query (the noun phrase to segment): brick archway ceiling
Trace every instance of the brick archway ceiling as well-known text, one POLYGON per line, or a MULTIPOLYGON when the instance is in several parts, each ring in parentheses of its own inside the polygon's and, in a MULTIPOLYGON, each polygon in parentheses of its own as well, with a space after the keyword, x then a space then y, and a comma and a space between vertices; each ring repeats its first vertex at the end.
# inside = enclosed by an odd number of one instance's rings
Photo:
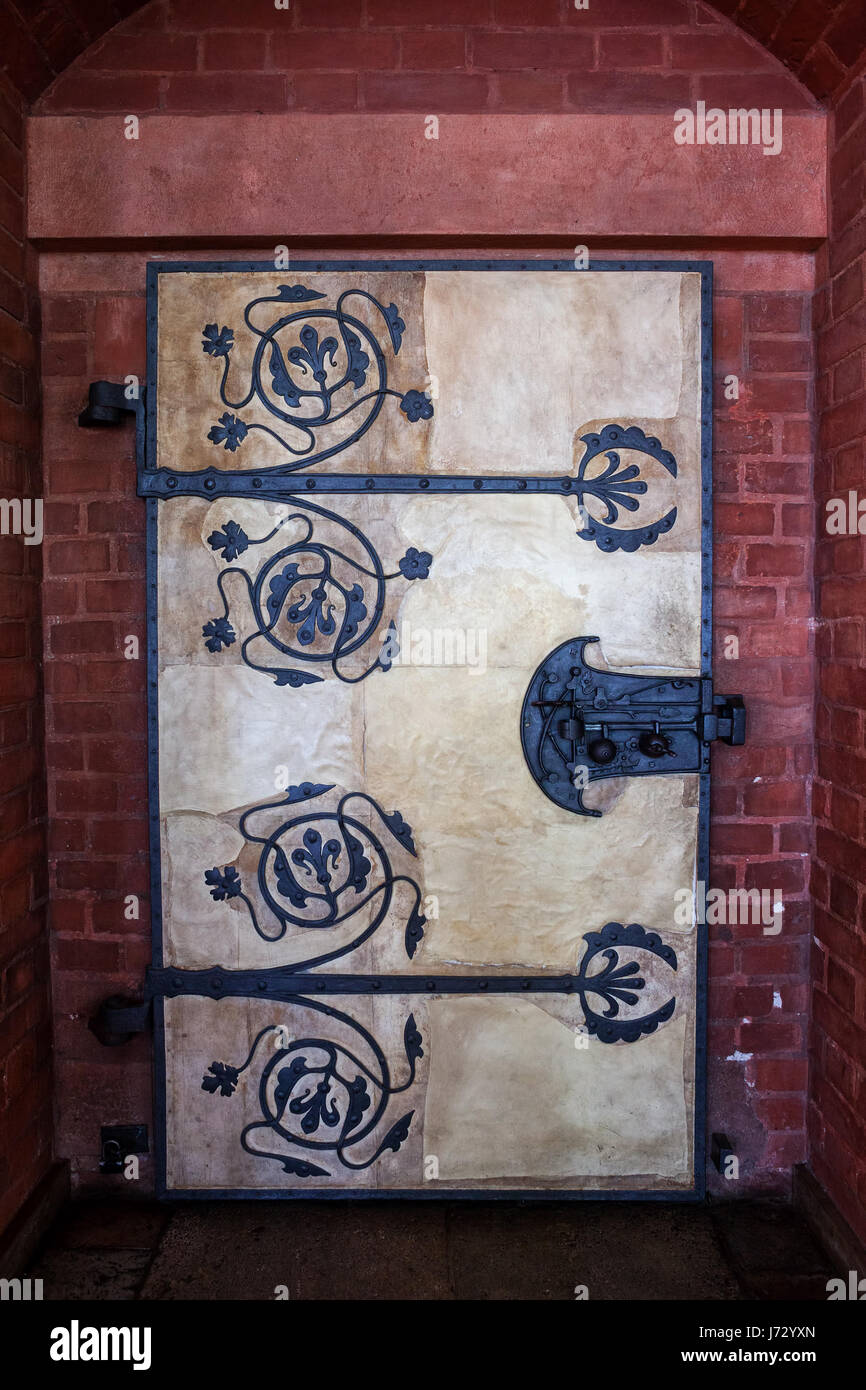
MULTIPOLYGON (((815 96, 824 101, 838 91, 866 51, 866 5, 863 0, 706 0, 709 5, 759 41, 771 53, 787 66, 815 96)), ((5 55, 0 66, 28 102, 32 102, 74 59, 111 28, 143 7, 147 0, 0 0, 0 51, 5 55)), ((652 0, 645 0, 651 12, 652 0)))

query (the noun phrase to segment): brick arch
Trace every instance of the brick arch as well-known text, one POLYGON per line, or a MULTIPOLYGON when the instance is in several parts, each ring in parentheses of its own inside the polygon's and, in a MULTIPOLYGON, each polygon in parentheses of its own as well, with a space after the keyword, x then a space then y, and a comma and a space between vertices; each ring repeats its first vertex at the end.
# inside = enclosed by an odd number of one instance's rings
MULTIPOLYGON (((824 101, 843 88, 866 52, 866 14, 861 0, 716 0, 704 4, 689 0, 623 0, 616 6, 625 25, 654 24, 675 18, 688 22, 692 12, 717 12, 753 38, 785 65, 814 96, 824 101)), ((113 28, 148 6, 169 11, 172 0, 49 0, 35 0, 30 15, 21 0, 0 0, 0 47, 6 54, 1 69, 27 102, 32 103, 77 58, 113 28)), ((568 0, 529 0, 528 5, 510 0, 442 1, 429 12, 449 16, 450 23, 485 23, 485 19, 530 27, 566 17, 571 7, 568 0)), ((378 0, 335 0, 333 11, 339 22, 363 23, 378 0)), ((183 0, 186 11, 200 9, 202 25, 211 23, 218 6, 207 0, 183 0)), ((318 25, 327 25, 327 16, 318 5, 318 25)))

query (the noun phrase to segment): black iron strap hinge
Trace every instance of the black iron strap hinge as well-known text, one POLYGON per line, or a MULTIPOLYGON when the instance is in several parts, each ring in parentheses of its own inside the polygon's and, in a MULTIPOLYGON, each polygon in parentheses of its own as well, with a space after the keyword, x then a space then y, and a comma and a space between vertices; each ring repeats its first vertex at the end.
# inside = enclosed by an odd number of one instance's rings
MULTIPOLYGON (((120 1045, 148 1026, 152 1000, 194 996, 217 1001, 236 998, 292 1004, 347 1021, 323 996, 387 996, 410 997, 452 995, 566 994, 579 996, 587 1031, 605 1043, 634 1042, 672 1016, 676 1003, 675 996, 645 1014, 617 1016, 623 978, 629 981, 630 1002, 634 1003, 645 986, 636 963, 627 959, 632 952, 648 953, 676 972, 678 968, 676 951, 656 934, 635 923, 626 925, 610 921, 600 929, 582 933, 586 948, 575 974, 515 975, 498 973, 469 975, 412 973, 379 975, 313 973, 284 966, 253 970, 228 970, 221 965, 195 970, 156 966, 148 967, 141 1004, 116 996, 105 1001, 89 1026, 104 1045, 120 1045), (604 1001, 605 1012, 598 1012, 598 998, 604 1001), (599 957, 606 963, 598 970, 599 957)), ((214 1089, 206 1077, 203 1089, 214 1089)))

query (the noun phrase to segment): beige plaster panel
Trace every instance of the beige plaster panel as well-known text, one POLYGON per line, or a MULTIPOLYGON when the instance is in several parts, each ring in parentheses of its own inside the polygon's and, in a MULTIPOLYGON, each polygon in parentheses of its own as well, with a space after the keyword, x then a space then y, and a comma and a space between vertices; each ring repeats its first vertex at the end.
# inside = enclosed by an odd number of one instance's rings
POLYGON ((160 799, 162 811, 204 811, 215 814, 277 798, 284 787, 310 780, 351 785, 363 760, 363 711, 351 687, 334 682, 326 693, 314 685, 287 692, 268 677, 240 666, 172 666, 160 676, 160 799))
MULTIPOLYGON (((264 434, 253 430, 234 453, 210 444, 206 434, 227 408, 245 421, 266 424, 303 447, 299 433, 254 402, 234 410, 218 400, 222 361, 202 352, 202 327, 210 321, 233 328, 235 336, 227 393, 235 401, 245 396, 256 338, 243 324, 243 308, 251 298, 300 282, 329 296, 306 305, 261 305, 254 321, 263 328, 284 314, 331 305, 348 285, 365 288, 385 305, 396 303, 407 326, 399 356, 394 357, 383 320, 367 301, 352 299, 345 308, 373 329, 386 354, 391 390, 429 390, 434 399, 434 420, 410 423, 392 396, 363 438, 318 467, 353 472, 570 473, 583 450, 578 438, 596 421, 653 424, 652 432, 677 454, 682 468, 698 471, 700 277, 697 273, 645 272, 617 275, 604 272, 313 272, 288 270, 266 274, 189 272, 160 276, 159 311, 158 463, 181 471, 217 466, 229 471, 305 465, 264 434)), ((315 452, 349 436, 366 407, 318 433, 315 452)), ((284 355, 301 326, 300 321, 279 335, 284 355)), ((311 319, 322 336, 333 331, 332 321, 311 319)), ((269 386, 267 360, 263 360, 262 379, 269 386)), ((339 398, 341 407, 352 397, 351 388, 339 398)))
POLYGON ((591 1038, 586 1050, 575 1046, 574 1030, 550 1015, 532 999, 505 997, 483 999, 448 997, 432 1003, 431 1066, 426 1105, 425 1150, 438 1156, 440 1178, 475 1182, 532 1177, 537 1180, 591 1178, 604 1187, 613 1178, 641 1176, 640 1185, 652 1186, 652 1179, 685 1183, 690 1169, 689 1111, 684 1080, 686 1021, 682 1016, 633 1044, 603 1044, 591 1038))
MULTIPOLYGON (((403 932, 412 892, 399 890, 387 923, 350 960, 353 969, 425 971, 435 965, 571 970, 583 932, 613 920, 639 920, 649 928, 671 932, 675 890, 693 882, 697 818, 695 778, 618 779, 589 789, 587 804, 608 807, 602 822, 573 816, 546 799, 529 776, 519 743, 520 709, 532 672, 551 648, 579 633, 602 633, 605 641, 589 653, 598 664, 654 671, 693 671, 697 668, 699 637, 696 556, 647 548, 630 555, 606 555, 577 538, 568 505, 560 497, 341 498, 341 511, 394 560, 412 542, 435 555, 429 580, 392 582, 394 616, 410 662, 419 658, 411 634, 451 630, 470 635, 478 666, 397 664, 354 687, 335 680, 294 690, 276 686, 270 677, 237 664, 240 643, 214 655, 201 642, 201 620, 218 611, 213 599, 217 569, 206 537, 232 515, 258 536, 272 527, 273 506, 178 499, 161 505, 160 571, 182 587, 183 604, 164 585, 162 629, 170 661, 160 676, 161 812, 197 813, 199 820, 178 822, 175 833, 203 833, 201 815, 219 816, 236 829, 241 808, 276 799, 286 785, 312 781, 371 794, 388 813, 398 808, 414 828, 418 857, 406 869, 432 903, 425 937, 412 964, 405 959, 403 932)), ((176 882, 170 895, 165 934, 173 960, 201 967, 215 959, 252 967, 307 957, 306 932, 276 947, 256 937, 239 902, 212 905, 196 873, 189 871, 189 911, 176 882)), ((207 865, 237 863, 246 885, 254 877, 256 846, 220 859, 215 847, 207 865)), ((231 615, 241 633, 245 594, 231 615)), ((250 550, 241 557, 253 575, 259 560, 250 550)), ((166 847, 166 874, 178 849, 166 847)), ((212 830, 219 845, 225 832, 218 821, 212 830)), ((345 957, 328 968, 349 968, 345 957)))
POLYGON ((699 359, 693 335, 684 336, 681 294, 688 295, 688 320, 699 312, 699 275, 644 272, 621 276, 604 272, 427 272, 424 298, 425 332, 430 373, 439 384, 431 439, 431 467, 460 473, 570 473, 576 439, 595 418, 632 425, 641 416, 667 422, 681 413, 695 417, 699 398, 699 359))
POLYGON ((499 495, 394 499, 395 519, 408 543, 420 544, 434 556, 429 579, 406 588, 399 619, 419 628, 456 627, 486 632, 487 664, 527 669, 525 686, 539 663, 556 645, 577 635, 597 635, 603 640, 586 655, 596 665, 644 671, 698 672, 700 668, 700 603, 701 581, 699 542, 693 530, 691 550, 665 551, 658 544, 630 553, 602 553, 595 544, 579 539, 569 502, 558 496, 499 495))
POLYGON ((424 787, 418 788, 412 757, 420 754, 423 737, 406 741, 389 769, 390 786, 405 782, 392 796, 416 826, 416 841, 426 895, 436 897, 439 917, 429 922, 415 962, 419 971, 442 963, 572 971, 582 935, 610 921, 637 921, 666 935, 683 931, 673 921, 676 890, 693 885, 698 815, 689 778, 626 779, 620 796, 600 820, 574 816, 543 797, 531 779, 520 753, 501 752, 489 729, 487 715, 482 711, 474 730, 467 719, 462 728, 479 736, 470 756, 446 737, 439 748, 426 748, 424 787))

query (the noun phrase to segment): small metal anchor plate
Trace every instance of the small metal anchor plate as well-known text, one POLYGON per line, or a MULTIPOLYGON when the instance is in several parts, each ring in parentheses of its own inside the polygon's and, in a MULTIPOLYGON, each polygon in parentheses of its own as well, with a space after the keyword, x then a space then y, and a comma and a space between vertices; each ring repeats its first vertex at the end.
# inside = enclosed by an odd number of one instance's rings
POLYGON ((583 794, 590 782, 606 778, 708 771, 710 742, 717 738, 732 745, 745 742, 745 711, 742 696, 714 696, 709 678, 651 677, 603 671, 586 664, 585 648, 599 638, 582 635, 557 647, 536 670, 524 699, 521 718, 521 744, 532 776, 543 792, 558 805, 576 814, 598 817, 601 811, 584 806, 583 794))

